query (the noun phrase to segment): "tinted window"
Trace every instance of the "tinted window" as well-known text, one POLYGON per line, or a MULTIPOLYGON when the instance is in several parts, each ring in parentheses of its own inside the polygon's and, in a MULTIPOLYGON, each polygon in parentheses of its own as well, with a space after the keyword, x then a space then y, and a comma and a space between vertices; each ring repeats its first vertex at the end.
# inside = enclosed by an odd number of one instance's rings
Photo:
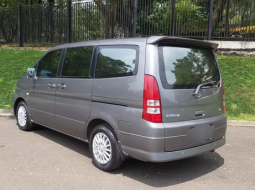
POLYGON ((48 53, 37 63, 38 67, 37 68, 37 76, 41 78, 49 78, 56 77, 57 73, 58 67, 59 62, 62 51, 63 50, 56 50, 48 53))
POLYGON ((64 60, 62 72, 62 76, 71 77, 89 77, 90 75, 90 67, 93 50, 94 47, 78 47, 76 48, 68 48, 66 52, 65 60, 64 60))
POLYGON ((96 76, 98 78, 105 78, 116 77, 131 76, 135 75, 137 73, 138 57, 138 47, 136 46, 107 46, 103 47, 100 47, 100 48, 97 61, 96 76))
POLYGON ((188 88, 189 89, 196 88, 199 84, 209 82, 215 81, 215 86, 219 85, 220 77, 219 71, 215 57, 212 50, 203 48, 193 47, 179 47, 159 46, 159 55, 160 77, 164 88, 184 89, 188 88))

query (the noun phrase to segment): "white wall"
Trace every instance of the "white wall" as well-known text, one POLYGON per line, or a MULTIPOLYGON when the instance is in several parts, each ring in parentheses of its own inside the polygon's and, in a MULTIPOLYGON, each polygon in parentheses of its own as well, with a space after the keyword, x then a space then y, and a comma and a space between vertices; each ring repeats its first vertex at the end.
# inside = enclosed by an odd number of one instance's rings
POLYGON ((255 49, 255 42, 238 41, 221 41, 205 40, 213 43, 217 43, 219 44, 218 49, 229 49, 233 50, 237 49, 241 50, 244 49, 242 50, 249 49, 255 49))

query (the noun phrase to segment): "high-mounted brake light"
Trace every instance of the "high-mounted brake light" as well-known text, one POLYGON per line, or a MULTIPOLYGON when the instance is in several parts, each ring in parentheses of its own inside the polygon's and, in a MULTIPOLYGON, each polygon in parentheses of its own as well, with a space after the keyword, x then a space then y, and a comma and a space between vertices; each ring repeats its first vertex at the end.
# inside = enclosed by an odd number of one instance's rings
POLYGON ((142 119, 143 119, 150 122, 157 123, 162 123, 162 119, 160 95, 158 85, 156 80, 153 76, 147 75, 145 75, 144 77, 144 81, 143 100, 143 112, 142 119))
POLYGON ((226 111, 225 108, 225 94, 224 85, 222 81, 222 86, 223 100, 223 113, 227 112, 226 111))

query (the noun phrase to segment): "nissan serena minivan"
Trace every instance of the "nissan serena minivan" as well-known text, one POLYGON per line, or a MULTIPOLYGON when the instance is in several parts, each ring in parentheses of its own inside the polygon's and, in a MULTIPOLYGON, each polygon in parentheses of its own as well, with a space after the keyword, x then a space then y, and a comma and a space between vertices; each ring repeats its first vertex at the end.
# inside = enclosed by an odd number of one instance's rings
POLYGON ((174 37, 154 36, 153 37, 103 40, 90 41, 66 44, 55 47, 51 49, 35 63, 35 65, 27 70, 27 74, 18 80, 13 98, 13 107, 19 128, 25 131, 32 130, 35 124, 41 125, 89 143, 93 164, 101 170, 108 171, 118 168, 126 158, 130 157, 148 162, 165 162, 190 157, 203 153, 213 151, 225 144, 225 138, 227 123, 224 101, 224 89, 219 67, 214 52, 218 45, 208 42, 174 37))

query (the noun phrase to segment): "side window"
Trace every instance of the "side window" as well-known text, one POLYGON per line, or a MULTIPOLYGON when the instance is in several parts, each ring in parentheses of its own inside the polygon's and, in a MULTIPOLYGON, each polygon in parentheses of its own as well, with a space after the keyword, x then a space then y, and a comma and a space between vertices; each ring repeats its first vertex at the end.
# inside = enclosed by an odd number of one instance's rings
POLYGON ((62 50, 57 50, 47 53, 37 64, 37 76, 41 78, 52 78, 56 77, 58 68, 59 62, 61 56, 62 50))
POLYGON ((101 46, 99 50, 97 61, 96 70, 96 78, 104 78, 119 77, 132 76, 137 74, 138 60, 138 53, 139 47, 137 46, 101 46))
POLYGON ((90 75, 90 68, 93 51, 94 47, 90 46, 91 47, 85 47, 69 48, 67 49, 65 59, 63 65, 62 73, 61 76, 64 77, 89 77, 90 75))

